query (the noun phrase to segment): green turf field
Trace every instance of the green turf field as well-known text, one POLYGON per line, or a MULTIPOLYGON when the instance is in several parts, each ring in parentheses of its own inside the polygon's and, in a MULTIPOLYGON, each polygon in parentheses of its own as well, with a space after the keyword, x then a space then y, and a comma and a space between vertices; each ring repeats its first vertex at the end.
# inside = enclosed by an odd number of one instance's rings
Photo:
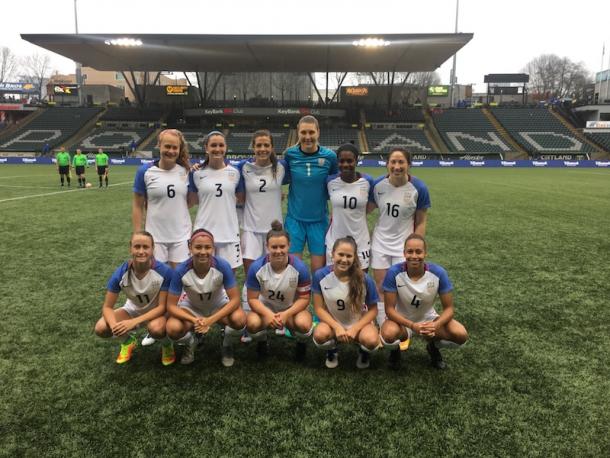
MULTIPOLYGON (((374 355, 371 370, 355 370, 356 348, 341 350, 339 368, 331 372, 323 367, 324 353, 309 345, 305 367, 292 362, 293 340, 273 337, 269 360, 257 364, 254 345, 239 345, 233 369, 221 366, 219 333, 215 329, 192 366, 161 367, 158 346, 137 349, 131 362, 121 367, 114 362, 119 345, 96 338, 92 328, 99 315, 108 277, 128 254, 133 167, 111 167, 111 188, 98 190, 93 168, 87 169, 93 189, 61 191, 54 166, 1 166, 0 171, 0 258, 2 262, 0 340, 0 456, 368 456, 610 456, 610 371, 608 367, 610 336, 610 169, 416 169, 413 173, 427 182, 433 200, 428 222, 429 260, 445 266, 455 286, 456 316, 470 331, 470 341, 459 351, 443 351, 450 368, 442 373, 430 368, 423 343, 417 341, 403 356, 403 368, 397 373, 387 370, 385 351, 374 355)), ((369 169, 374 177, 383 169, 369 169)))

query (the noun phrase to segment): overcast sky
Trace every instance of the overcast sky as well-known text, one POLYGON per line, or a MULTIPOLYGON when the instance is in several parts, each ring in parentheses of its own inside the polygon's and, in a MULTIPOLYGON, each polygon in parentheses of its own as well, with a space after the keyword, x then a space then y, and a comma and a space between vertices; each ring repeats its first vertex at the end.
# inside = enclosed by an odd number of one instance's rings
MULTIPOLYGON (((78 24, 80 33, 138 33, 253 34, 412 33, 453 33, 455 26, 456 0, 374 0, 370 1, 312 0, 307 1, 229 0, 218 2, 187 0, 78 0, 78 24)), ((473 39, 457 54, 457 74, 459 84, 481 83, 486 73, 519 73, 528 61, 542 53, 552 53, 582 62, 592 73, 600 70, 602 63, 602 49, 605 42, 606 51, 603 67, 610 68, 610 0, 460 0, 458 32, 474 33, 473 39)), ((19 56, 43 50, 20 39, 20 33, 74 33, 74 0, 27 0, 23 3, 11 0, 3 2, 0 32, 0 46, 8 46, 19 56)), ((74 63, 53 53, 53 68, 63 73, 73 73, 74 63)), ((452 63, 450 58, 438 71, 443 83, 448 83, 452 63)))

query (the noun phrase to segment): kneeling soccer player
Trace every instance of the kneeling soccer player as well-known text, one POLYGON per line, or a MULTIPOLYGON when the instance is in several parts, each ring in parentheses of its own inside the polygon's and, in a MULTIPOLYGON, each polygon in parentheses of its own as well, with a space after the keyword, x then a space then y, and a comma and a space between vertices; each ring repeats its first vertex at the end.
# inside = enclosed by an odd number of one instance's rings
POLYGON ((102 316, 95 325, 95 333, 99 336, 105 338, 114 337, 122 340, 120 352, 116 362, 122 364, 129 361, 136 346, 135 330, 140 326, 145 325, 149 333, 157 339, 163 339, 162 352, 162 363, 167 366, 175 361, 173 346, 169 340, 164 339, 166 322, 165 318, 167 294, 173 271, 166 265, 155 260, 153 256, 154 248, 154 241, 151 234, 144 231, 133 233, 130 243, 131 259, 120 266, 113 274, 108 282, 107 290, 102 310, 102 316), (122 290, 127 295, 127 301, 121 308, 113 309, 122 290))
POLYGON ((168 309, 170 316, 167 322, 167 335, 173 340, 185 346, 180 362, 184 364, 191 364, 194 360, 196 342, 192 331, 205 335, 215 323, 224 326, 224 335, 222 345, 222 365, 229 368, 234 364, 233 345, 238 342, 245 328, 246 316, 240 305, 240 297, 233 271, 227 261, 214 255, 214 239, 212 234, 204 229, 198 229, 193 232, 189 244, 191 257, 177 267, 173 275, 169 290, 168 301, 168 309))
POLYGON ((250 266, 246 282, 248 302, 252 310, 247 316, 247 330, 253 340, 257 342, 257 352, 260 358, 267 355, 267 328, 282 330, 287 327, 295 336, 297 340, 295 358, 298 362, 304 360, 306 351, 305 341, 311 336, 313 327, 311 314, 307 310, 310 298, 310 276, 307 266, 296 256, 288 255, 290 240, 288 233, 284 230, 281 222, 274 220, 271 225, 272 229, 266 234, 266 245, 268 254, 259 258, 250 266))
POLYGON ((458 348, 467 341, 468 335, 464 326, 454 319, 453 286, 445 270, 440 266, 425 262, 427 246, 424 238, 417 234, 412 234, 405 240, 404 253, 406 262, 393 265, 387 272, 383 284, 385 308, 388 319, 384 323, 381 329, 381 338, 385 347, 391 349, 390 360, 391 367, 398 368, 400 363, 399 339, 410 338, 413 334, 421 336, 428 341, 427 348, 433 367, 443 370, 446 366, 438 348, 458 348), (434 300, 439 295, 443 310, 440 315, 434 310, 434 300))
POLYGON ((332 265, 315 271, 312 286, 315 312, 321 321, 315 329, 313 338, 314 344, 320 348, 328 349, 325 364, 327 368, 335 368, 338 364, 337 343, 359 343, 359 355, 356 365, 360 370, 370 367, 370 352, 375 351, 379 344, 379 333, 373 322, 377 314, 378 295, 375 284, 371 277, 363 272, 359 261, 356 242, 350 237, 336 239, 332 249, 332 265))

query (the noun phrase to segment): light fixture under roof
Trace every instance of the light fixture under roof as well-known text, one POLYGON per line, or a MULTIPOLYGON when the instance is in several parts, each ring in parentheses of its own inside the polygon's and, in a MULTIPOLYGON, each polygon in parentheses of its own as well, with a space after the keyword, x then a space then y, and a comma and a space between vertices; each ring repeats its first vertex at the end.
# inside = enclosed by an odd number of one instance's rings
POLYGON ((105 40, 105 44, 107 45, 127 47, 133 47, 142 46, 143 42, 139 39, 129 38, 116 38, 118 39, 105 40))
POLYGON ((390 41, 385 40, 380 38, 374 38, 370 37, 368 38, 361 38, 363 39, 353 41, 352 43, 354 46, 372 48, 382 47, 390 45, 390 41))

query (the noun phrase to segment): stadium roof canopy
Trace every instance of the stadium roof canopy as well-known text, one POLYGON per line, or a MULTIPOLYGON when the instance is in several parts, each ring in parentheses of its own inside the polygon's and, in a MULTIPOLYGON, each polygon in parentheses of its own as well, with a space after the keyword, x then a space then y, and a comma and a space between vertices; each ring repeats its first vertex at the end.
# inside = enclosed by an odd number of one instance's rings
POLYGON ((473 38, 473 33, 453 34, 298 35, 192 35, 136 34, 21 34, 22 38, 36 45, 98 70, 127 71, 230 72, 362 72, 385 71, 410 72, 434 71, 473 38), (373 37, 377 42, 365 41, 373 37), (132 41, 120 40, 129 37, 132 41))

